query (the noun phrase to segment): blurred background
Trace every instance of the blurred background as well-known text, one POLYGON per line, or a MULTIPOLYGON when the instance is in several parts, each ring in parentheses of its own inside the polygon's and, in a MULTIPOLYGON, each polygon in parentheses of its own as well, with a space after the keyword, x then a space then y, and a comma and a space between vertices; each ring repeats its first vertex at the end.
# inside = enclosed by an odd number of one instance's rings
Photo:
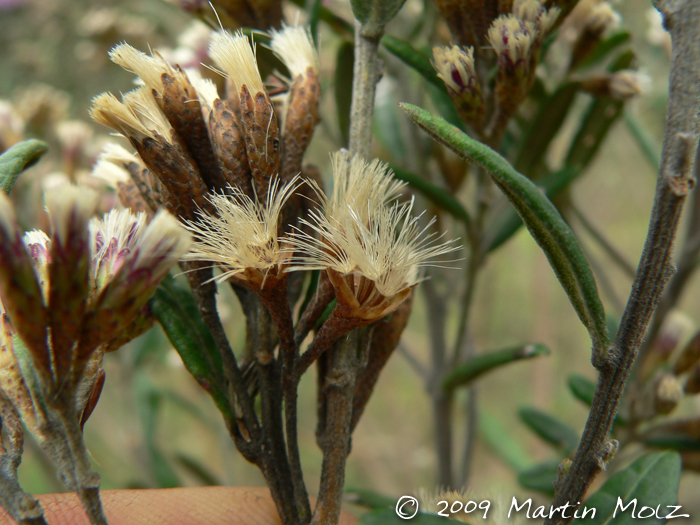
MULTIPOLYGON (((19 180, 13 197, 22 204, 21 219, 27 229, 42 227, 41 194, 67 178, 104 189, 103 209, 115 206, 115 196, 89 175, 92 163, 110 134, 90 121, 87 112, 91 98, 105 91, 124 92, 132 88, 132 76, 108 60, 107 50, 123 40, 142 50, 157 49, 176 63, 194 65, 206 60, 208 28, 176 5, 160 0, 0 0, 0 151, 24 138, 39 137, 50 143, 50 153, 19 180)), ((474 345, 484 351, 536 340, 551 348, 551 355, 507 366, 477 382, 481 421, 489 435, 477 442, 470 490, 484 499, 494 495, 532 497, 545 503, 547 497, 519 486, 514 470, 490 446, 494 433, 509 436, 512 453, 535 463, 552 458, 550 449, 523 425, 517 409, 527 404, 555 416, 581 432, 588 409, 571 395, 566 379, 574 372, 595 381, 587 335, 543 255, 526 231, 522 230, 488 261, 478 285, 472 321, 474 345)), ((85 428, 86 440, 104 488, 190 486, 211 484, 264 485, 262 476, 238 454, 211 399, 191 378, 158 326, 104 360, 107 379, 100 403, 85 428)), ((346 485, 396 497, 421 488, 436 489, 434 440, 429 399, 414 366, 398 351, 388 363, 353 438, 346 485)), ((621 118, 615 126, 594 162, 575 184, 575 203, 633 266, 640 257, 651 207, 656 174, 621 118)), ((643 92, 627 109, 644 127, 655 144, 662 143, 669 59, 649 13, 650 3, 631 0, 613 4, 632 36, 631 45, 650 81, 643 92)), ((319 166, 327 177, 328 153, 342 146, 335 109, 337 35, 320 25, 321 84, 323 88, 322 121, 305 161, 319 166)), ((312 372, 304 377, 299 400, 301 453, 310 493, 316 492, 322 455, 315 443, 315 381, 312 372)), ((604 269, 607 284, 599 283, 607 313, 619 319, 632 279, 611 262, 589 235, 577 232, 593 261, 604 269)), ((390 75, 402 66, 385 53, 388 73, 378 91, 379 119, 375 155, 388 159, 394 146, 382 138, 382 127, 395 121, 403 131, 411 126, 395 106, 396 82, 390 75)), ((19 477, 25 490, 35 493, 64 491, 50 463, 29 439, 19 477)), ((667 328, 682 343, 700 329, 700 283, 693 278, 667 328)), ((422 364, 429 361, 424 301, 416 300, 402 346, 422 364)), ((235 349, 244 343, 244 322, 235 298, 226 287, 220 297, 222 315, 235 349)), ((436 16, 432 4, 409 0, 386 32, 403 38, 419 16, 436 16)), ((682 477, 680 497, 685 511, 700 518, 700 474, 689 472, 682 477)), ((329 0, 324 5, 347 20, 352 19, 347 3, 329 0)), ((699 413, 700 398, 686 398, 676 414, 699 413)), ((559 140, 564 145, 577 128, 575 119, 565 123, 559 140)), ((458 397, 454 427, 466 426, 459 412, 465 396, 458 397)), ((294 22, 299 8, 285 3, 285 19, 294 22)), ((615 469, 634 455, 633 446, 617 459, 615 469)), ((420 101, 420 85, 408 94, 420 101)), ((556 144, 550 153, 556 161, 556 144)), ((585 95, 576 104, 586 105, 585 95)))

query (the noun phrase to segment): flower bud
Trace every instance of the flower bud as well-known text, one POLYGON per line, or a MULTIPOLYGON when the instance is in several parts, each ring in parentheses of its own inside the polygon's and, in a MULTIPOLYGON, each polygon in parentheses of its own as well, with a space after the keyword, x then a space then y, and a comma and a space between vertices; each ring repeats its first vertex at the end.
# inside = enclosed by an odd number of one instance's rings
POLYGON ((463 121, 481 129, 485 115, 486 106, 478 77, 475 70, 473 48, 461 49, 456 45, 451 48, 445 47, 433 47, 433 65, 437 72, 439 77, 444 81, 458 114, 463 121))

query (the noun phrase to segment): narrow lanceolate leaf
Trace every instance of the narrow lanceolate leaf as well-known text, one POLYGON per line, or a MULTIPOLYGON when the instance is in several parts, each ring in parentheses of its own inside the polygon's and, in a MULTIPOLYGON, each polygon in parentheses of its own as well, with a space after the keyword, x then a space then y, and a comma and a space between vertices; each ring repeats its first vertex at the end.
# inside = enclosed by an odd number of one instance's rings
MULTIPOLYGON (((485 235, 487 248, 489 252, 499 248, 517 232, 523 224, 521 219, 516 210, 512 208, 508 208, 501 213, 487 228, 485 235)), ((566 167, 561 170, 547 175, 537 181, 537 185, 546 195, 550 199, 554 198, 580 175, 582 171, 566 167)))
POLYGON ((220 411, 227 417, 232 417, 232 410, 225 392, 222 374, 223 366, 212 337, 201 319, 197 307, 189 290, 175 282, 172 278, 168 277, 162 282, 149 303, 149 307, 155 319, 160 325, 173 346, 180 355, 186 368, 195 379, 212 397, 220 411))
POLYGON ((519 411, 519 416, 523 422, 543 439, 549 443, 561 449, 567 454, 577 446, 579 439, 579 434, 573 428, 559 420, 534 408, 526 407, 522 407, 519 411))
POLYGON ((413 188, 441 209, 445 211, 468 226, 470 225, 471 221, 469 214, 459 201, 452 196, 449 192, 437 186, 414 174, 390 164, 391 168, 397 178, 406 182, 413 188))
POLYGON ((47 151, 48 146, 45 142, 34 139, 29 139, 13 146, 0 156, 0 190, 7 194, 9 194, 16 181, 21 173, 38 161, 41 156, 47 151))
POLYGON ((439 78, 432 64, 429 56, 421 51, 416 49, 406 42, 402 40, 389 35, 384 35, 381 40, 382 45, 389 51, 421 75, 429 82, 441 90, 446 93, 444 82, 439 78))
POLYGON ((513 205, 533 237, 543 250, 579 317, 588 330, 593 343, 594 360, 605 359, 609 343, 604 311, 592 272, 582 250, 573 233, 554 206, 535 184, 518 172, 502 157, 490 148, 476 141, 441 119, 418 107, 408 104, 400 104, 408 116, 436 140, 444 144, 468 161, 476 164, 488 171, 492 179, 513 205))
POLYGON ((447 375, 443 383, 443 389, 449 391, 461 386, 465 386, 486 373, 502 366, 519 360, 533 358, 542 355, 549 355, 550 351, 547 347, 541 344, 528 344, 487 353, 473 358, 447 375))
MULTIPOLYGON (((666 517, 677 503, 681 466, 680 456, 674 452, 667 451, 643 456, 625 469, 615 474, 595 493, 584 504, 589 509, 596 508, 594 517, 589 514, 572 522, 577 525, 629 525, 643 523, 647 525, 662 524, 667 522, 666 517), (642 507, 648 507, 641 514, 642 507), (640 519, 639 514, 647 519, 640 519), (618 502, 623 506, 618 508, 618 502), (658 505, 659 511, 655 512, 658 505)), ((684 514, 681 508, 675 515, 684 514)))

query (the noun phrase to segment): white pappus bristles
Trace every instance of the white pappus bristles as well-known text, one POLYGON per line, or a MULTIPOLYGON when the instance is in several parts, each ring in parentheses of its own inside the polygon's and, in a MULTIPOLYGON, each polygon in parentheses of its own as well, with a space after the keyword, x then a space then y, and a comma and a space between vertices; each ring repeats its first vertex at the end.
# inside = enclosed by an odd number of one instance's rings
POLYGON ((220 98, 217 88, 214 82, 210 79, 203 78, 199 72, 193 69, 194 70, 188 71, 188 77, 192 85, 196 91, 201 105, 204 106, 210 110, 213 108, 215 100, 220 98))
POLYGON ((110 93, 104 93, 92 99, 92 106, 89 113, 92 119, 97 122, 113 129, 119 132, 126 137, 135 139, 141 141, 147 138, 154 138, 154 134, 143 124, 132 110, 118 100, 115 96, 110 93))
POLYGON ((209 52, 210 56, 214 62, 234 83, 238 92, 245 85, 253 98, 258 92, 266 92, 258 69, 255 55, 249 38, 239 31, 233 36, 227 31, 219 31, 212 34, 209 52))
POLYGON ((171 131, 172 127, 155 100, 149 88, 145 87, 139 87, 123 95, 123 103, 134 113, 138 116, 144 126, 151 132, 156 132, 168 142, 172 141, 171 131))
POLYGON ((53 241, 65 242, 69 232, 78 232, 85 229, 90 218, 95 211, 99 200, 99 195, 91 189, 66 184, 61 186, 45 195, 46 207, 49 215, 52 228, 52 237, 53 241))
POLYGON ((273 52, 285 65, 289 71, 293 81, 298 75, 305 75, 308 68, 310 67, 316 72, 318 72, 318 54, 313 42, 309 28, 298 26, 295 27, 283 25, 283 29, 279 31, 272 29, 269 33, 272 38, 269 47, 273 52))
POLYGON ((116 46, 109 53, 110 59, 115 63, 119 65, 126 70, 135 73, 145 84, 150 89, 154 90, 161 94, 163 90, 162 75, 167 74, 172 76, 178 81, 184 81, 186 78, 183 73, 171 67, 163 57, 156 53, 155 56, 149 56, 144 53, 125 43, 116 46))
POLYGON ((184 260, 196 260, 211 261, 220 264, 224 271, 216 280, 221 282, 248 269, 254 269, 265 271, 283 266, 288 261, 290 254, 284 245, 284 241, 278 238, 278 222, 282 208, 287 200, 302 182, 298 176, 280 188, 279 178, 275 178, 269 187, 265 206, 256 200, 252 199, 237 188, 230 188, 231 195, 212 194, 209 199, 217 211, 217 217, 201 213, 200 221, 188 221, 185 227, 196 236, 192 251, 185 256, 184 260))

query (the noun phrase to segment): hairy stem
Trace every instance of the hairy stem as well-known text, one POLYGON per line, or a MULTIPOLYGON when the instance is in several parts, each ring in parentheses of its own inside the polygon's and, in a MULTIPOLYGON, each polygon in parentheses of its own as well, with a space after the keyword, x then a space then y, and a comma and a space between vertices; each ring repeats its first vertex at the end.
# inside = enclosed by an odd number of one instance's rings
POLYGON ((323 452, 322 470, 319 496, 312 523, 316 525, 328 525, 337 523, 340 515, 345 475, 345 467, 350 448, 351 422, 354 388, 360 365, 358 358, 359 330, 354 330, 339 341, 331 351, 329 368, 323 387, 326 403, 326 421, 320 440, 323 452))
MULTIPOLYGON (((694 0, 660 1, 656 4, 664 17, 664 24, 671 34, 673 46, 672 68, 670 76, 668 110, 661 165, 647 238, 627 305, 616 337, 606 362, 600 364, 600 376, 586 426, 568 474, 558 487, 552 506, 556 509, 567 503, 575 504, 583 499, 583 495, 615 447, 606 440, 613 423, 626 382, 648 324, 666 283, 674 271, 671 259, 673 242, 685 198, 695 182, 692 176, 692 163, 697 143, 697 117, 700 86, 697 81, 700 76, 700 63, 697 59, 697 50, 700 46, 700 4, 694 0)), ((555 513, 545 524, 568 523, 571 519, 565 519, 555 513)))

